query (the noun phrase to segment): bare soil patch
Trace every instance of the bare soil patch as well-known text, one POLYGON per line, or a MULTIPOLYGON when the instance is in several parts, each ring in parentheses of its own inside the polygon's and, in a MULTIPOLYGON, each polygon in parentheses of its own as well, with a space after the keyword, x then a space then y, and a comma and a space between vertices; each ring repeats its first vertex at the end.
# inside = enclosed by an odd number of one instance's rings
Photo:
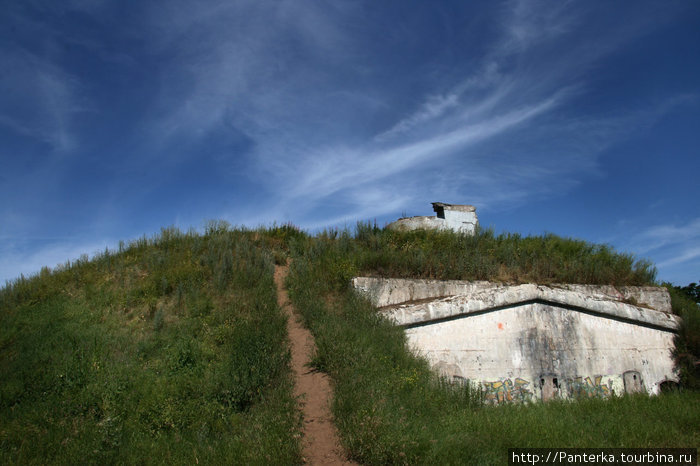
POLYGON ((330 410, 330 404, 333 394, 328 376, 309 367, 310 358, 315 349, 314 339, 310 332, 301 324, 300 319, 290 304, 284 284, 288 270, 288 266, 276 266, 274 276, 277 289, 278 303, 288 315, 288 331, 291 344, 291 363, 295 379, 295 395, 301 406, 304 421, 303 430, 303 453, 306 463, 314 465, 350 465, 355 463, 347 460, 339 440, 330 410))

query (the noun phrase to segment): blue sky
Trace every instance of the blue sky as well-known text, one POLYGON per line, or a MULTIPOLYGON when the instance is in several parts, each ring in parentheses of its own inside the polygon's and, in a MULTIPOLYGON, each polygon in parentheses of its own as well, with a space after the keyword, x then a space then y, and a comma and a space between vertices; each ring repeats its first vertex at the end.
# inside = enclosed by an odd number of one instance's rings
POLYGON ((106 0, 3 1, 0 30, 0 282, 105 249, 170 225, 200 228, 208 218, 252 227, 290 222, 310 231, 368 220, 383 224, 403 215, 431 215, 431 201, 475 204, 482 226, 527 234, 553 233, 606 244, 657 263, 659 279, 683 285, 700 279, 700 1, 681 1, 381 1, 183 1, 119 2, 106 0))

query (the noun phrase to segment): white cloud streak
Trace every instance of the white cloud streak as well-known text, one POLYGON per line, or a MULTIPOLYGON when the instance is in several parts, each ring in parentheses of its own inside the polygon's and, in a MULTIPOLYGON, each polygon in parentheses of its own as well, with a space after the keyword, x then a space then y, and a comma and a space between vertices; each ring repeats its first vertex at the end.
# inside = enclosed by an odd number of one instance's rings
POLYGON ((672 258, 663 261, 658 264, 658 267, 664 268, 672 266, 690 261, 694 259, 700 258, 700 247, 692 247, 682 251, 682 253, 672 258))
POLYGON ((64 71, 48 59, 18 48, 10 49, 6 47, 0 49, 0 56, 4 64, 13 73, 3 73, 0 77, 0 124, 18 134, 45 142, 58 152, 67 152, 75 149, 78 142, 72 127, 72 119, 79 113, 85 111, 85 107, 78 96, 79 82, 75 77, 64 71))
POLYGON ((567 190, 583 177, 596 171, 599 152, 640 122, 628 117, 624 122, 612 116, 576 120, 559 115, 571 99, 585 92, 585 84, 576 77, 630 37, 643 33, 645 25, 627 26, 622 34, 611 29, 598 37, 587 37, 580 16, 587 14, 585 5, 568 2, 552 4, 538 0, 516 0, 500 9, 501 36, 474 70, 466 70, 463 78, 451 86, 430 88, 412 112, 393 115, 393 122, 380 131, 363 129, 362 121, 391 108, 391 100, 383 96, 387 84, 371 82, 359 87, 351 80, 338 83, 339 74, 362 77, 366 70, 361 51, 371 45, 345 24, 354 24, 354 11, 343 11, 306 2, 210 2, 193 12, 179 4, 158 13, 158 36, 152 41, 160 52, 177 50, 163 95, 163 116, 152 128, 164 143, 181 137, 204 138, 217 128, 232 126, 254 141, 249 154, 256 174, 279 199, 276 210, 303 217, 329 201, 344 204, 348 214, 380 212, 379 203, 370 203, 360 194, 371 189, 380 198, 392 199, 398 181, 413 188, 398 196, 405 202, 425 198, 428 193, 424 170, 437 164, 453 165, 455 172, 470 167, 471 190, 447 181, 429 192, 435 195, 479 196, 486 205, 523 201, 548 189, 567 190), (534 127, 535 120, 548 132, 526 152, 511 135, 534 127), (501 144, 510 140, 509 149, 485 162, 481 153, 485 143, 501 144), (538 55, 555 49, 556 55, 541 59, 538 55), (184 98, 169 89, 188 90, 184 98), (566 37, 567 47, 554 46, 566 37), (574 125, 579 133, 571 140, 574 125))
POLYGON ((469 146, 499 134, 544 112, 556 105, 559 97, 555 96, 534 106, 515 110, 507 114, 431 137, 417 142, 363 155, 362 151, 324 154, 322 165, 318 165, 316 157, 302 166, 303 177, 301 183, 297 181, 291 186, 290 196, 300 198, 313 196, 325 197, 359 183, 368 184, 420 165, 429 161, 433 163, 455 151, 462 150, 469 146))
POLYGON ((656 263, 663 280, 679 276, 688 276, 700 270, 700 229, 700 218, 696 218, 683 223, 673 223, 654 225, 632 236, 629 242, 628 249, 645 256, 652 258, 656 263))
POLYGON ((679 226, 674 224, 658 225, 651 227, 635 236, 635 242, 640 245, 634 250, 644 253, 673 244, 691 243, 696 244, 700 243, 700 218, 696 218, 685 225, 679 226))
MULTIPOLYGON (((160 80, 156 106, 143 110, 143 119, 133 126, 148 140, 132 156, 145 167, 155 160, 197 157, 197 151, 179 150, 227 131, 240 133, 251 142, 243 150, 223 155, 246 160, 245 169, 265 193, 265 214, 245 206, 223 215, 235 223, 247 214, 247 223, 291 219, 308 228, 393 214, 433 200, 477 203, 480 209, 515 204, 546 195, 559 195, 598 171, 601 151, 665 111, 663 102, 644 114, 637 109, 621 109, 619 113, 577 115, 568 105, 587 92, 586 73, 600 61, 646 31, 654 18, 632 13, 621 23, 591 16, 589 2, 529 0, 509 0, 488 11, 496 29, 483 42, 494 44, 478 54, 461 57, 456 50, 442 76, 427 63, 405 60, 395 70, 392 56, 414 56, 415 31, 392 16, 391 23, 370 24, 372 10, 359 2, 328 3, 299 0, 215 0, 196 3, 177 0, 150 4, 128 32, 144 45, 160 80), (375 45, 384 46, 384 55, 374 55, 375 45), (390 34, 395 42, 376 44, 390 34)), ((0 127, 48 144, 56 153, 67 153, 81 146, 74 119, 87 108, 79 76, 62 68, 57 57, 6 44, 0 46, 0 58, 11 73, 0 73, 0 127)), ((699 219, 684 226, 657 226, 639 237, 641 251, 673 250, 659 264, 673 266, 696 259, 699 219)), ((32 257, 8 250, 2 261, 21 270, 70 257, 95 245, 61 245, 42 248, 32 257)), ((71 7, 97 12, 110 1, 73 0, 71 7)), ((53 169, 44 167, 43 185, 55 179, 53 169)), ((5 216, 6 224, 20 225, 27 218, 5 216)))
POLYGON ((554 2, 543 0, 514 0, 506 3, 506 19, 504 23, 505 34, 496 51, 497 55, 519 53, 538 44, 555 39, 575 28, 575 18, 572 14, 573 4, 572 0, 554 2))

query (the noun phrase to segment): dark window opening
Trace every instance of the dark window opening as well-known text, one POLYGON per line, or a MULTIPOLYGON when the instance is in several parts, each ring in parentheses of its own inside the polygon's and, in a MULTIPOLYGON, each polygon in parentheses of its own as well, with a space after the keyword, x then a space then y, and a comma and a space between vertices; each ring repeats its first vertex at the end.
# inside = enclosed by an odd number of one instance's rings
POLYGON ((445 219, 444 207, 436 207, 436 214, 437 218, 445 219))
POLYGON ((669 380, 665 380, 659 384, 660 391, 663 393, 676 392, 680 390, 680 384, 677 382, 669 380))

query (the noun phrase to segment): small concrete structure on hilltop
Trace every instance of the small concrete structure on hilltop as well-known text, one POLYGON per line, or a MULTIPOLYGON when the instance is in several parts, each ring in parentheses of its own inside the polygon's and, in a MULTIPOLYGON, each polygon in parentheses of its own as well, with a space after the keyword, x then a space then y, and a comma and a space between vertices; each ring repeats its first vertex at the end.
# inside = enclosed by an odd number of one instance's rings
POLYGON ((624 287, 562 284, 545 286, 534 284, 511 285, 482 281, 451 281, 358 277, 352 280, 354 288, 370 298, 383 315, 404 328, 409 344, 415 352, 425 357, 434 369, 453 380, 481 387, 492 402, 544 400, 555 398, 602 397, 638 392, 658 393, 664 384, 674 384, 678 379, 672 356, 673 342, 681 319, 671 313, 670 295, 663 287, 624 287))
POLYGON ((401 231, 417 230, 422 229, 451 230, 457 232, 464 233, 473 235, 478 224, 475 206, 469 205, 463 205, 432 202, 433 209, 436 213, 436 216, 419 216, 403 218, 397 220, 386 226, 390 229, 401 231))

